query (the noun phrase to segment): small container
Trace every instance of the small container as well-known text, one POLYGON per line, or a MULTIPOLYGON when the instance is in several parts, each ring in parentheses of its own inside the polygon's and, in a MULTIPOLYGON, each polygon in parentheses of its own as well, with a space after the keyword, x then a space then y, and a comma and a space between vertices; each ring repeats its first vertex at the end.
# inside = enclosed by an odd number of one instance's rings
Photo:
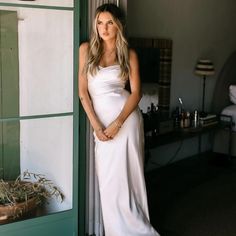
POLYGON ((184 128, 186 128, 190 127, 190 112, 186 112, 184 123, 184 128))
POLYGON ((180 127, 183 128, 184 128, 185 118, 185 114, 183 111, 180 116, 180 127))
POLYGON ((199 125, 199 114, 197 110, 195 110, 193 114, 192 127, 197 128, 199 125))
POLYGON ((181 113, 179 107, 175 107, 177 108, 172 112, 172 118, 174 122, 174 126, 175 128, 179 128, 180 127, 181 113))

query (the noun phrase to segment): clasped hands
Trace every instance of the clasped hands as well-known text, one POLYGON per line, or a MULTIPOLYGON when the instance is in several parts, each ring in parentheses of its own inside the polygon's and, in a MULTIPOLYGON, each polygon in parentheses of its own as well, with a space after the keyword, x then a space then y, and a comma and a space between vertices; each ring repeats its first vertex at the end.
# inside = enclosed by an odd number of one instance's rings
POLYGON ((121 127, 121 124, 117 121, 113 121, 107 128, 103 128, 101 127, 96 130, 95 131, 97 138, 101 141, 107 141, 113 139, 115 136, 119 131, 121 127))

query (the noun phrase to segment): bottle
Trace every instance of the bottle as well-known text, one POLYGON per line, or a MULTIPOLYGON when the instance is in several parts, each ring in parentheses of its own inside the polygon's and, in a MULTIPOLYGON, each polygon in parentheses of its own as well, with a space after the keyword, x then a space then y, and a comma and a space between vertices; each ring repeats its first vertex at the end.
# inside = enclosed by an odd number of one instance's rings
POLYGON ((184 122, 184 128, 189 128, 190 126, 190 112, 186 112, 184 122))
POLYGON ((185 127, 185 112, 181 112, 180 118, 181 116, 180 121, 180 127, 183 128, 185 127))
POLYGON ((195 110, 193 116, 193 121, 192 125, 195 129, 196 128, 199 126, 199 115, 197 110, 195 110))
POLYGON ((174 122, 174 126, 175 128, 179 128, 180 126, 181 115, 181 111, 179 107, 175 107, 177 108, 172 112, 172 118, 174 122))

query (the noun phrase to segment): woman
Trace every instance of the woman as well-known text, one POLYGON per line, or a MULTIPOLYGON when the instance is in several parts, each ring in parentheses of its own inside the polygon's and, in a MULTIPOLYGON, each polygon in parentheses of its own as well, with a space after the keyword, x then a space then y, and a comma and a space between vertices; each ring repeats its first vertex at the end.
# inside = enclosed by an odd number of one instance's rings
POLYGON ((93 27, 93 31, 91 39, 89 43, 84 43, 80 46, 79 69, 79 94, 81 102, 94 130, 95 144, 95 159, 96 171, 98 178, 105 232, 105 236, 157 236, 159 235, 149 223, 149 216, 147 203, 146 190, 143 171, 143 126, 141 113, 138 109, 138 104, 141 97, 138 61, 136 53, 130 49, 124 36, 124 16, 120 8, 113 4, 105 4, 97 8, 93 27), (128 80, 130 84, 131 93, 127 92, 124 88, 128 80))

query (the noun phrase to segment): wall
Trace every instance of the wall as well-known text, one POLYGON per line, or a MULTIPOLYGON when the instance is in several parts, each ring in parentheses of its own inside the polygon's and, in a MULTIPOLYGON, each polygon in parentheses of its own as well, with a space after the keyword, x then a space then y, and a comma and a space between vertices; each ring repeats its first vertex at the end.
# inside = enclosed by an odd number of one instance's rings
MULTIPOLYGON (((178 97, 182 98, 185 108, 192 110, 201 108, 202 90, 202 80, 193 73, 196 62, 198 58, 205 57, 212 59, 215 66, 216 71, 215 75, 206 79, 206 109, 209 110, 216 79, 226 59, 236 48, 236 30, 233 22, 236 22, 236 2, 233 0, 219 1, 209 0, 203 1, 191 0, 193 1, 185 0, 176 1, 166 0, 146 0, 145 3, 141 0, 128 0, 128 13, 127 20, 129 36, 137 37, 164 38, 169 38, 173 40, 172 84, 171 85, 171 109, 178 105, 178 97)), ((183 147, 177 158, 181 158, 196 152, 188 150, 186 154, 183 147)), ((156 152, 167 159, 171 156, 167 153, 163 154, 157 150, 156 152)), ((190 141, 185 141, 185 146, 191 145, 190 141)), ((162 164, 165 160, 160 161, 162 164)))

